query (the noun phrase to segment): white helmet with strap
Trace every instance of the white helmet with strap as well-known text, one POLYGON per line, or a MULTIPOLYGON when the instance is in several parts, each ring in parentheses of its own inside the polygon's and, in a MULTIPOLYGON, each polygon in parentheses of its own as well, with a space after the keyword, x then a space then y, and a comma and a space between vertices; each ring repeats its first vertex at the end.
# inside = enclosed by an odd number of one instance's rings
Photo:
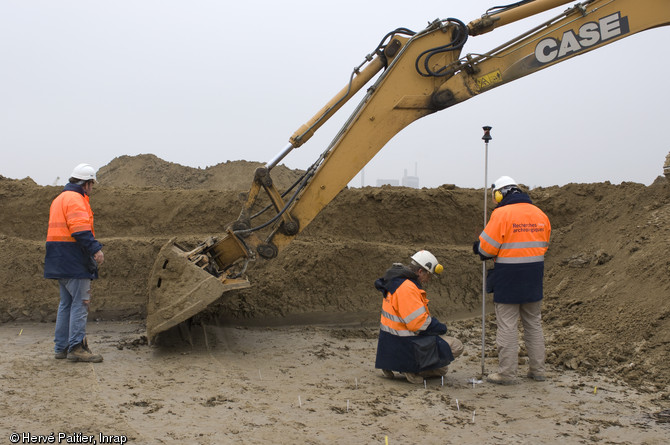
POLYGON ((72 172, 71 177, 74 178, 86 181, 91 180, 96 181, 96 172, 94 168, 90 165, 85 163, 83 163, 76 166, 72 172))
POLYGON ((440 263, 439 265, 437 258, 433 254, 426 250, 422 250, 415 253, 411 258, 415 262, 422 267, 427 271, 432 274, 441 274, 444 268, 440 263))

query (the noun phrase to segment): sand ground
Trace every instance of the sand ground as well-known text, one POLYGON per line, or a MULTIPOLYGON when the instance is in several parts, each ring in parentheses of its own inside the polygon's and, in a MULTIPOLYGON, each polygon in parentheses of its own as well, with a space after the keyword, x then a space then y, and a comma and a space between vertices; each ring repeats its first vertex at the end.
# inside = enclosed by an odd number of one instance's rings
MULTIPOLYGON (((472 244, 482 229, 482 190, 463 189, 447 184, 434 189, 385 188, 344 189, 276 259, 256 262, 247 272, 252 288, 227 293, 194 320, 189 335, 167 331, 159 344, 149 345, 144 336, 152 268, 161 247, 173 236, 188 245, 222 233, 240 213, 240 192, 253 174, 254 163, 231 162, 204 169, 187 168, 148 155, 120 158, 100 169, 100 181, 91 195, 97 235, 105 246, 105 262, 93 287, 89 331, 90 346, 106 358, 101 364, 77 364, 53 359, 53 329, 58 300, 58 284, 43 278, 44 241, 50 202, 63 188, 37 185, 30 179, 0 178, 0 442, 11 443, 12 433, 19 433, 19 443, 35 443, 61 431, 73 440, 104 434, 136 444, 186 443, 205 444, 269 443, 458 444, 670 444, 670 226, 670 181, 662 176, 649 186, 631 183, 572 184, 530 190, 530 196, 552 221, 552 240, 546 257, 543 314, 550 379, 542 384, 525 379, 513 387, 469 383, 481 373, 481 262, 472 254, 472 244), (425 386, 385 379, 373 368, 381 297, 372 284, 393 262, 404 261, 421 247, 435 253, 447 272, 428 286, 431 314, 449 325, 451 335, 463 340, 467 352, 452 365, 446 381, 430 380, 425 386)), ((495 320, 491 314, 486 321, 486 371, 495 371, 495 320)), ((278 170, 278 182, 292 183, 299 172, 278 170)), ((526 372, 522 347, 520 375, 526 372)))
MULTIPOLYGON (((386 379, 373 367, 377 330, 372 326, 290 326, 278 327, 192 326, 190 343, 171 340, 171 346, 147 345, 141 320, 118 322, 105 321, 88 324, 92 349, 105 357, 101 364, 77 363, 53 359, 53 323, 15 322, 0 324, 0 337, 3 347, 0 369, 0 412, 0 443, 10 443, 11 433, 49 436, 58 434, 91 436, 100 444, 100 433, 133 444, 193 443, 198 444, 298 443, 313 444, 540 444, 602 443, 607 444, 667 444, 670 440, 670 426, 654 392, 642 392, 613 379, 597 375, 585 376, 572 371, 552 369, 547 383, 522 379, 514 387, 471 382, 481 373, 481 344, 474 321, 452 322, 451 331, 465 340, 465 355, 454 362, 446 379, 429 379, 425 385, 412 385, 402 378, 386 379)), ((495 358, 486 358, 487 371, 495 368, 495 358)))

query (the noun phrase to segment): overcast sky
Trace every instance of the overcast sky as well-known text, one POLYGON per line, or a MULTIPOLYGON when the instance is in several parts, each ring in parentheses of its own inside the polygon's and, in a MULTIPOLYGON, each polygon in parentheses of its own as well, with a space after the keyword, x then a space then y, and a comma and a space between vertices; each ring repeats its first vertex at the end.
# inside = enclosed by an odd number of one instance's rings
MULTIPOLYGON (((77 163, 88 162, 99 168, 119 156, 151 153, 167 161, 194 167, 206 167, 230 160, 270 161, 287 143, 289 137, 346 84, 353 67, 359 65, 387 32, 402 26, 418 32, 434 19, 452 17, 467 23, 499 3, 488 0, 355 1, 301 0, 238 2, 207 0, 40 0, 3 0, 0 4, 0 140, 3 156, 0 175, 18 180, 30 176, 41 185, 63 184, 77 163)), ((670 143, 667 138, 670 63, 667 57, 670 26, 637 34, 508 84, 416 122, 397 135, 364 169, 365 185, 374 185, 379 178, 396 179, 417 173, 423 188, 452 183, 462 187, 482 187, 484 180, 483 124, 493 126, 490 148, 488 182, 504 174, 530 186, 562 185, 573 182, 631 181, 649 184, 660 174, 670 143)), ((282 162, 290 168, 305 168, 313 162, 331 140, 348 113, 348 109, 282 162)), ((540 18, 532 18, 468 40, 462 54, 485 52, 540 23, 540 18)), ((360 174, 349 185, 361 186, 360 174)), ((565 5, 543 17, 555 16, 565 5)))

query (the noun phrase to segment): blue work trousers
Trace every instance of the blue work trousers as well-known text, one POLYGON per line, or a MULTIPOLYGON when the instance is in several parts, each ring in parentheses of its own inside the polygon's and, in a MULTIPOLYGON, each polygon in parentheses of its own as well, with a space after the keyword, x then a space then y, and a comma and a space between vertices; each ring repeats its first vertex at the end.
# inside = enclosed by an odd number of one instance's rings
POLYGON ((91 279, 59 279, 60 291, 60 302, 57 315, 55 331, 55 352, 70 351, 77 345, 81 343, 86 335, 86 328, 88 313, 88 306, 91 296, 91 279))

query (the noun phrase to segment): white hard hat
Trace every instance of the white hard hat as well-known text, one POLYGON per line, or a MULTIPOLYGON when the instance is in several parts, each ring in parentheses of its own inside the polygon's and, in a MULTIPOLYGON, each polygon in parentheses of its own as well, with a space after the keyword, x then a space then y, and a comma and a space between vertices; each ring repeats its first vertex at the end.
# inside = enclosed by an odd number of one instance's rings
POLYGON ((439 264, 437 258, 433 254, 426 250, 422 250, 415 253, 411 258, 414 261, 419 265, 432 274, 441 274, 443 270, 443 266, 439 264))
POLYGON ((499 190, 510 185, 517 186, 517 185, 516 181, 512 178, 508 176, 502 176, 499 178, 493 183, 492 188, 494 191, 499 190))
POLYGON ((492 186, 492 196, 495 202, 500 203, 510 190, 514 188, 518 188, 516 181, 512 178, 508 176, 502 176, 496 180, 492 186))
POLYGON ((71 177, 74 178, 86 181, 91 180, 96 181, 96 172, 94 168, 90 165, 85 163, 83 163, 76 166, 72 172, 71 177))

